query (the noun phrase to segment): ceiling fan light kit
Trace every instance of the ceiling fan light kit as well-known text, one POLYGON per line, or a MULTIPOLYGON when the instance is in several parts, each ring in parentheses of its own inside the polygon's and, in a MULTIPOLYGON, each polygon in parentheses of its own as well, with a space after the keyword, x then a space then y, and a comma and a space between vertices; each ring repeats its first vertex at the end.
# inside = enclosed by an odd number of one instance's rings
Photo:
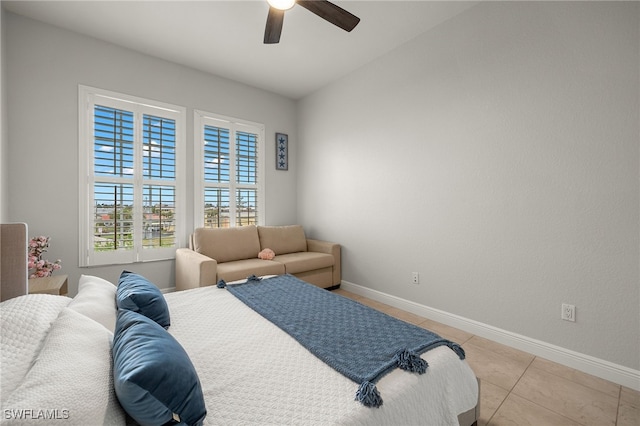
POLYGON ((281 10, 287 10, 292 8, 295 4, 295 0, 267 0, 268 4, 272 7, 281 10))
POLYGON ((318 16, 348 32, 354 29, 361 20, 356 16, 327 0, 267 0, 270 6, 265 29, 264 40, 264 44, 275 44, 279 42, 283 24, 285 10, 291 9, 296 3, 318 16))

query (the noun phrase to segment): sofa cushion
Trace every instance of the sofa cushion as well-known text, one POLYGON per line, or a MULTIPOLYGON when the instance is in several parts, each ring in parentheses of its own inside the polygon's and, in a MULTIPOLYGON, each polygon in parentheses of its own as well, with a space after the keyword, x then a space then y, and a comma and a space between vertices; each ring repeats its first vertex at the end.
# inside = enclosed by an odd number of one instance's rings
POLYGON ((293 225, 289 226, 259 226, 258 230, 260 241, 260 250, 267 248, 272 249, 276 255, 307 251, 307 243, 303 227, 299 225, 293 225))
POLYGON ((257 276, 270 275, 279 275, 285 273, 285 265, 277 262, 255 258, 218 264, 217 269, 217 280, 223 279, 227 282, 244 279, 253 274, 257 276))
POLYGON ((284 264, 286 273, 290 274, 294 274, 333 266, 335 262, 333 256, 325 253, 309 252, 298 252, 275 256, 273 260, 284 264))
POLYGON ((216 260, 219 264, 226 262, 237 260, 256 258, 261 249, 256 226, 250 225, 248 226, 225 228, 197 228, 193 235, 193 249, 197 252, 216 260))

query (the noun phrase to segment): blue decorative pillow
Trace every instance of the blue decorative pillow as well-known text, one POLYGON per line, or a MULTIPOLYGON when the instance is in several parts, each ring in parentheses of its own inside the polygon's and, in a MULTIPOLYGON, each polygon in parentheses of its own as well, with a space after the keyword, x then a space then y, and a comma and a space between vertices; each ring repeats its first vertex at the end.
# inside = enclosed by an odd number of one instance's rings
POLYGON ((127 271, 123 271, 120 277, 116 297, 117 308, 137 312, 153 320, 163 327, 167 329, 170 325, 170 316, 168 307, 165 299, 158 287, 140 275, 127 271))
POLYGON ((133 311, 119 310, 113 340, 113 370, 115 391, 121 405, 132 418, 142 425, 159 425, 168 424, 201 425, 206 415, 206 409, 200 382, 194 367, 186 352, 174 337, 152 320, 133 311))

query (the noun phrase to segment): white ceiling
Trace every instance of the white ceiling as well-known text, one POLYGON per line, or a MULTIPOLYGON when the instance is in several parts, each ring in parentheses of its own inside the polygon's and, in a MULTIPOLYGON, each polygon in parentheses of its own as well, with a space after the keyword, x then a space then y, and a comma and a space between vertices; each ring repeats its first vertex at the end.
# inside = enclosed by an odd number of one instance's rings
POLYGON ((361 18, 360 24, 349 34, 298 5, 286 12, 280 44, 266 45, 262 43, 268 7, 266 0, 204 1, 129 1, 1 1, 5 10, 62 27, 147 54, 280 94, 294 99, 298 99, 326 85, 478 3, 452 0, 446 1, 369 1, 361 0, 333 2, 361 18))

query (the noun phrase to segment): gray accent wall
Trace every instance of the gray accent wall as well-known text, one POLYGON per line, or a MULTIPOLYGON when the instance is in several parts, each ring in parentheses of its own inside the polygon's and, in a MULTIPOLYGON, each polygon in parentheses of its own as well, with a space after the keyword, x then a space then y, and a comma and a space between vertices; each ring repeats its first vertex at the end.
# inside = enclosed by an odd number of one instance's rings
POLYGON ((5 56, 6 34, 3 16, 5 12, 0 5, 0 223, 5 223, 8 219, 8 163, 9 159, 8 150, 8 133, 6 93, 6 60, 5 56))
POLYGON ((343 279, 348 282, 619 365, 640 370, 639 184, 640 4, 636 2, 483 2, 299 102, 299 149, 298 219, 315 236, 342 243, 343 279), (561 303, 576 305, 576 323, 560 320, 561 303), (420 285, 411 284, 412 272, 420 272, 420 285))
MULTIPOLYGON (((63 269, 59 272, 69 275, 69 292, 75 294, 80 274, 96 275, 116 283, 122 268, 143 274, 162 288, 174 287, 174 260, 90 268, 78 268, 79 205, 78 146, 78 85, 84 85, 187 107, 187 170, 193 170, 193 110, 197 109, 264 124, 266 144, 266 223, 275 225, 295 223, 296 217, 296 164, 292 161, 288 172, 275 171, 275 132, 289 133, 289 151, 291 158, 296 156, 295 102, 287 98, 142 54, 4 11, 3 25, 7 35, 3 52, 7 74, 3 87, 6 91, 9 121, 7 172, 3 171, 3 181, 8 180, 7 190, 3 190, 3 205, 7 204, 6 220, 27 222, 30 235, 47 235, 51 237, 48 259, 62 259, 63 269)), ((187 229, 193 229, 193 178, 187 178, 187 203, 189 210, 186 220, 187 229)))

